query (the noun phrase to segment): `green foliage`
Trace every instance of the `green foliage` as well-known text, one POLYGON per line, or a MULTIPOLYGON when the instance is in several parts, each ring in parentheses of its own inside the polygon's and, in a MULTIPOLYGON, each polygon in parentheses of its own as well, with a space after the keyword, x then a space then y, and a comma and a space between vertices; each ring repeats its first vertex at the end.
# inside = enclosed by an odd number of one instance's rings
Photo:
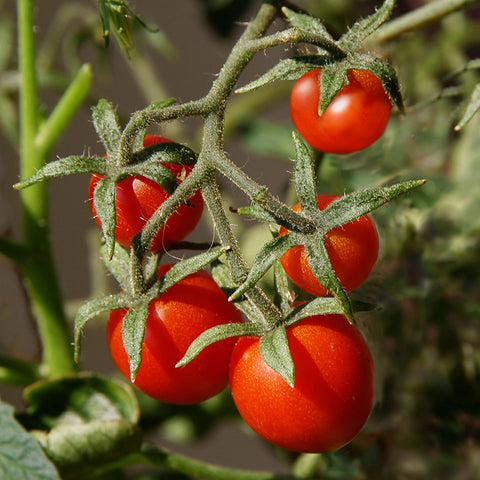
POLYGON ((49 458, 53 461, 65 479, 87 476, 100 465, 120 459, 130 452, 137 451, 142 439, 142 435, 137 425, 139 414, 137 401, 129 387, 106 380, 94 375, 83 374, 75 377, 66 377, 58 380, 42 381, 29 387, 25 394, 25 398, 30 407, 21 418, 23 423, 34 429, 37 437, 49 458))
POLYGON ((57 470, 47 458, 37 442, 14 418, 14 408, 6 403, 0 402, 0 419, 2 427, 2 431, 0 445, 0 472, 3 478, 24 478, 30 480, 60 480, 57 470))

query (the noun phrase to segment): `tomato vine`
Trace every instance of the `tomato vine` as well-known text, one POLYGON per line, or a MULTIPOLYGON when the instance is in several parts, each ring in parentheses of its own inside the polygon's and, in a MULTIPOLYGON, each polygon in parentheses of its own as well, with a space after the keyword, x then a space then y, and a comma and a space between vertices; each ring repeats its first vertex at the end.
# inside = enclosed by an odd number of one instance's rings
MULTIPOLYGON (((21 383, 43 382, 30 385, 26 399, 32 404, 23 422, 43 432, 39 437, 45 452, 61 472, 73 477, 81 459, 64 457, 64 445, 75 437, 93 463, 80 466, 100 473, 133 463, 150 463, 204 478, 273 479, 274 475, 209 466, 142 442, 135 406, 119 413, 113 421, 103 416, 85 424, 83 433, 62 424, 61 415, 49 421, 44 400, 49 394, 57 399, 58 387, 92 389, 115 405, 136 405, 133 394, 103 380, 76 373, 83 328, 94 316, 113 311, 109 337, 115 341, 112 351, 125 377, 145 391, 141 362, 155 363, 146 353, 153 316, 161 329, 167 315, 158 304, 204 269, 209 268, 225 312, 203 329, 199 327, 169 368, 182 372, 199 363, 207 351, 243 336, 237 345, 255 344, 270 379, 280 377, 280 391, 296 392, 307 384, 298 355, 304 345, 293 347, 293 334, 313 320, 320 322, 340 319, 360 343, 354 322, 356 313, 371 306, 351 299, 348 291, 356 287, 344 286, 328 245, 329 234, 367 217, 370 212, 424 184, 424 179, 386 183, 343 194, 322 209, 317 201, 319 180, 315 153, 302 139, 320 126, 310 126, 292 134, 295 156, 292 176, 299 208, 291 208, 231 161, 225 149, 225 110, 233 94, 243 95, 279 81, 296 81, 320 70, 312 85, 315 91, 313 112, 319 119, 353 81, 352 72, 366 72, 378 82, 382 100, 389 107, 380 130, 358 148, 324 148, 322 143, 310 142, 324 152, 344 153, 365 148, 382 134, 392 105, 402 114, 405 109, 395 69, 385 60, 363 52, 364 45, 376 45, 405 31, 475 2, 439 2, 388 22, 396 2, 387 0, 371 15, 357 22, 336 40, 319 20, 280 0, 265 0, 237 40, 206 96, 183 104, 169 98, 132 113, 124 126, 113 104, 102 98, 92 110, 92 122, 105 150, 105 155, 74 155, 47 162, 55 144, 88 94, 92 78, 91 66, 84 64, 46 120, 41 122, 33 29, 34 0, 18 0, 19 70, 24 80, 20 90, 20 181, 15 185, 21 196, 24 225, 22 243, 0 239, 0 251, 19 265, 35 312, 43 351, 41 367, 0 357, 0 363, 21 383), (103 234, 102 261, 121 287, 119 292, 85 302, 77 312, 72 343, 49 244, 46 180, 79 172, 92 174, 91 209, 103 234), (219 241, 212 246, 184 242, 185 234, 168 240, 168 248, 190 248, 194 254, 166 270, 159 268, 164 253, 158 235, 172 216, 204 202, 219 241), (247 262, 222 200, 219 176, 225 177, 248 197, 250 204, 232 209, 236 214, 270 225, 272 238, 260 246, 252 263, 247 262), (127 207, 121 203, 122 188, 137 181, 152 184, 162 190, 162 199, 134 216, 142 218, 138 225, 121 239, 117 230, 127 207), (162 141, 144 143, 150 129, 172 120, 200 117, 203 130, 198 152, 182 144, 162 141), (302 249, 310 277, 323 288, 322 292, 305 290, 319 297, 296 303, 281 262, 294 249, 302 249), (310 54, 289 56, 249 83, 239 88, 238 80, 255 55, 278 46, 290 47, 307 46, 310 54), (105 451, 92 452, 89 439, 113 430, 105 451), (274 269, 274 293, 264 290, 260 280, 274 269), (108 453, 104 462, 98 456, 108 453), (241 323, 239 309, 246 320, 241 323)), ((99 4, 105 41, 113 34, 127 52, 132 48, 129 20, 151 30, 124 0, 101 0, 99 4)), ((331 444, 320 441, 289 443, 263 432, 264 424, 253 428, 269 441, 296 451, 317 453, 340 447, 352 439, 363 425, 373 404, 374 376, 371 370, 360 422, 331 444)), ((283 414, 266 400, 275 388, 264 387, 267 394, 248 415, 253 425, 260 410, 283 414)), ((227 359, 223 361, 222 380, 200 400, 217 393, 226 382, 227 359)), ((458 124, 462 127, 478 109, 477 93, 473 94, 466 119, 458 124)), ((239 352, 231 371, 231 382, 244 358, 239 352)), ((367 248, 375 250, 374 264, 379 246, 369 237, 367 248)), ((181 381, 194 387, 199 373, 181 381)), ((73 397, 65 402, 65 409, 77 408, 73 397)), ((313 372, 322 377, 324 358, 313 372)), ((250 378, 248 369, 239 383, 245 386, 250 378)), ((181 300, 170 307, 179 315, 181 300)), ((232 383, 233 397, 239 398, 237 386, 232 383)), ((370 357, 364 356, 366 368, 370 369, 370 357)), ((239 410, 247 410, 243 396, 239 410)), ((7 422, 13 422, 8 411, 4 412, 7 422)), ((371 260, 362 282, 373 267, 371 260)), ((214 369, 215 359, 210 359, 209 368, 214 369)), ((293 435, 287 427, 283 437, 293 435)), ((183 396, 178 403, 190 403, 183 396)), ((353 367, 359 359, 351 358, 353 367)))

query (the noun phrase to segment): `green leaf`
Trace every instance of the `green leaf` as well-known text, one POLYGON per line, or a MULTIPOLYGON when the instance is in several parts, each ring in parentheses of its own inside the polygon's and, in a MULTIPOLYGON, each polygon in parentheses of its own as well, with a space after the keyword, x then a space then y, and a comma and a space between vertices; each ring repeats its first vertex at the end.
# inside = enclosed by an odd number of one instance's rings
POLYGON ((455 131, 460 131, 471 119, 480 109, 480 82, 475 87, 471 95, 467 106, 466 107, 462 117, 458 123, 455 127, 455 131))
POLYGON ((126 420, 99 420, 84 424, 77 425, 71 424, 60 425, 52 430, 45 439, 44 448, 48 455, 58 467, 62 475, 62 480, 74 480, 92 478, 92 473, 98 468, 121 460, 131 453, 138 452, 142 443, 143 435, 138 426, 126 420))
POLYGON ((194 151, 187 146, 171 142, 165 142, 163 143, 157 143, 141 149, 133 154, 131 163, 134 165, 141 164, 146 161, 152 162, 169 163, 188 165, 193 165, 196 163, 198 156, 194 151))
POLYGON ((293 138, 296 150, 296 158, 294 174, 295 187, 297 195, 301 205, 302 210, 307 217, 311 218, 317 218, 319 211, 316 196, 316 186, 317 182, 314 162, 309 150, 300 136, 293 132, 293 138))
POLYGON ((170 194, 174 191, 178 184, 177 179, 173 173, 168 168, 154 160, 142 164, 134 165, 130 165, 122 170, 122 173, 116 178, 117 182, 127 177, 137 175, 145 177, 153 181, 159 185, 170 194))
POLYGON ((396 73, 393 67, 381 59, 365 54, 364 54, 353 57, 348 63, 349 68, 369 70, 379 78, 385 90, 393 104, 398 108, 401 113, 405 113, 405 110, 398 80, 396 73))
POLYGON ((346 67, 339 69, 338 65, 329 67, 329 65, 322 69, 320 77, 320 101, 318 107, 319 115, 323 113, 331 103, 333 99, 348 82, 347 69, 346 67))
POLYGON ((23 422, 31 428, 49 430, 59 425, 67 423, 78 425, 96 420, 127 420, 133 423, 138 423, 140 412, 136 397, 129 385, 105 379, 95 374, 83 373, 56 379, 41 380, 28 387, 24 393, 24 399, 29 406, 27 412, 21 417, 23 422))
POLYGON ((123 320, 122 335, 123 344, 128 357, 130 369, 130 378, 133 383, 140 367, 142 359, 142 351, 145 332, 145 328, 148 315, 149 304, 148 300, 134 305, 130 306, 123 320))
POLYGON ((52 464, 47 458, 45 454, 35 438, 26 432, 22 426, 14 419, 14 408, 6 403, 0 402, 0 478, 4 479, 45 480, 60 480, 60 476, 52 464))
MULTIPOLYGON (((216 261, 212 262, 211 271, 213 277, 215 281, 227 296, 231 295, 238 286, 232 281, 228 265, 217 259, 216 261)), ((250 319, 259 318, 259 319, 263 318, 263 314, 254 303, 247 298, 242 299, 238 299, 234 301, 235 306, 250 319)))
POLYGON ((407 192, 424 184, 426 180, 411 180, 398 183, 388 187, 374 187, 354 192, 339 198, 327 206, 321 213, 324 232, 345 224, 350 222, 376 209, 399 196, 407 192))
POLYGON ((340 301, 345 315, 350 321, 353 319, 353 309, 349 297, 343 289, 333 269, 326 249, 324 237, 320 239, 316 238, 308 238, 304 245, 307 255, 308 263, 312 272, 320 283, 333 295, 340 301))
POLYGON ((168 271, 163 278, 162 287, 161 285, 160 293, 162 293, 183 278, 202 269, 217 259, 226 251, 226 247, 216 247, 200 254, 181 261, 174 264, 168 271))
POLYGON ((350 52, 354 52, 366 38, 374 32, 390 17, 395 5, 395 0, 385 0, 381 7, 373 14, 364 19, 361 20, 353 25, 339 40, 339 45, 350 52))
POLYGON ((243 215, 247 215, 252 217, 262 222, 268 223, 272 223, 283 226, 289 230, 294 230, 297 228, 288 221, 287 221, 279 215, 274 212, 270 212, 266 210, 262 207, 258 205, 251 205, 237 208, 234 212, 243 215))
POLYGON ((334 40, 325 27, 321 21, 317 18, 310 15, 296 12, 286 7, 282 7, 282 11, 286 17, 289 23, 300 30, 305 31, 317 36, 324 37, 333 42, 334 40))
POLYGON ((99 180, 93 192, 93 201, 96 212, 101 224, 103 234, 105 239, 107 252, 109 258, 113 257, 115 245, 116 211, 115 201, 116 187, 115 181, 110 177, 107 176, 99 180))
POLYGON ((286 319, 284 325, 287 327, 297 323, 305 318, 317 315, 340 314, 344 314, 344 307, 338 299, 333 297, 318 297, 308 303, 302 304, 294 308, 286 319))
POLYGON ((332 62, 331 56, 327 55, 315 55, 313 56, 299 56, 282 60, 275 66, 259 78, 236 90, 235 93, 244 93, 252 91, 277 80, 296 80, 309 71, 313 69, 322 68, 332 62))
POLYGON ((99 0, 99 12, 101 17, 106 47, 109 43, 110 34, 113 34, 122 49, 128 53, 134 47, 131 32, 131 23, 136 22, 148 31, 153 32, 158 29, 148 25, 139 17, 125 0, 99 0))
POLYGON ((250 270, 244 283, 238 287, 234 293, 230 296, 229 300, 233 300, 238 298, 255 285, 263 276, 270 267, 287 251, 291 248, 296 245, 295 241, 297 237, 294 233, 289 233, 285 235, 277 237, 263 245, 257 254, 250 270))
POLYGON ((104 243, 100 248, 101 258, 107 269, 117 281, 124 291, 128 291, 130 287, 130 257, 128 251, 122 246, 117 243, 116 242, 114 250, 114 255, 110 256, 109 247, 104 243))
POLYGON ((78 173, 95 173, 103 175, 107 175, 107 164, 104 158, 97 157, 75 156, 70 156, 46 164, 27 179, 14 185, 14 189, 22 189, 34 184, 51 178, 78 173))
POLYGON ((275 299, 275 303, 280 306, 281 310, 284 315, 290 311, 290 303, 293 299, 292 295, 289 289, 288 277, 280 261, 276 261, 274 267, 274 277, 275 299))
POLYGON ((60 471, 63 479, 91 478, 90 474, 95 468, 122 458, 129 453, 138 451, 142 439, 142 435, 136 424, 139 420, 140 412, 136 396, 131 387, 124 383, 120 384, 91 374, 82 374, 40 381, 29 387, 25 393, 25 400, 29 406, 27 412, 20 417, 24 423, 38 432, 37 436, 49 457, 53 460, 60 471))
POLYGON ((176 367, 180 367, 186 365, 200 354, 203 349, 216 342, 228 338, 242 336, 258 336, 262 334, 264 329, 263 325, 256 323, 230 323, 215 326, 205 331, 193 341, 187 350, 183 358, 177 363, 176 367))
POLYGON ((118 153, 120 148, 121 130, 116 111, 111 103, 104 99, 100 99, 97 104, 92 110, 92 118, 95 129, 105 148, 108 157, 115 158, 118 153))
POLYGON ((102 313, 117 309, 125 308, 129 306, 131 302, 130 297, 124 293, 119 293, 121 294, 112 295, 91 300, 81 306, 78 311, 74 321, 74 333, 75 361, 78 361, 80 350, 80 342, 83 329, 87 322, 94 317, 102 313))
POLYGON ((236 286, 232 279, 228 265, 219 258, 212 262, 211 267, 211 273, 214 280, 220 288, 227 290, 235 290, 236 286))
POLYGON ((261 337, 260 344, 260 350, 262 357, 267 364, 276 372, 292 387, 294 386, 295 378, 295 366, 290 351, 285 327, 279 327, 261 337))

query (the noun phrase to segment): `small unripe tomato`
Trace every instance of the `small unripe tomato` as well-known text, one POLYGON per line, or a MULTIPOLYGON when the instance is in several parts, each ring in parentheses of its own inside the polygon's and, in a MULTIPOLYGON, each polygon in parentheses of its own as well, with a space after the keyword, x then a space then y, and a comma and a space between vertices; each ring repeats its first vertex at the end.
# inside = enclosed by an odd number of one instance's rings
MULTIPOLYGON (((355 289, 365 281, 371 272, 377 259, 379 250, 379 243, 378 234, 372 218, 367 214, 358 219, 341 226, 331 229, 325 236, 325 245, 333 269, 342 287, 346 292, 355 289)), ((280 259, 282 265, 290 279, 299 287, 309 293, 319 296, 328 296, 329 292, 316 278, 310 268, 306 252, 303 244, 289 249, 280 259)), ((317 195, 317 206, 322 210, 339 197, 334 195, 317 195)), ((284 235, 289 231, 281 226, 279 236, 284 235)), ((298 212, 301 208, 299 203, 292 209, 298 212)))
POLYGON ((392 105, 388 96, 385 92, 381 81, 372 73, 366 70, 357 70, 353 69, 348 71, 348 79, 349 83, 340 90, 323 113, 319 115, 319 105, 320 97, 319 84, 321 71, 317 69, 308 72, 296 81, 292 89, 290 100, 290 111, 292 120, 298 131, 309 144, 319 150, 328 153, 346 154, 364 149, 376 141, 383 133, 387 125, 392 105))

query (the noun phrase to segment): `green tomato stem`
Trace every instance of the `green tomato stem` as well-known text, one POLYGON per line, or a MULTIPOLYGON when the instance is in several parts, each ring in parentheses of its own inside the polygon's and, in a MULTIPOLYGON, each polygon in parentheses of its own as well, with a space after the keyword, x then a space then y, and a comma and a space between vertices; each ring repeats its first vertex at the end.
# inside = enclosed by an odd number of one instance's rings
POLYGON ((108 471, 125 466, 135 464, 142 464, 156 466, 162 468, 167 468, 182 473, 191 478, 201 478, 205 480, 295 480, 303 477, 292 475, 279 475, 272 472, 258 471, 230 468, 221 466, 207 462, 194 459, 190 457, 173 452, 169 450, 150 443, 144 443, 141 447, 140 452, 128 455, 116 462, 103 467, 102 472, 108 471))
POLYGON ((35 144, 40 151, 41 156, 47 156, 53 147, 57 142, 82 104, 90 90, 93 76, 90 64, 84 64, 80 69, 76 76, 66 90, 45 123, 41 125, 35 140, 35 144))
MULTIPOLYGON (((63 306, 63 301, 58 282, 51 249, 48 221, 48 191, 46 182, 42 182, 20 192, 23 221, 23 245, 26 253, 17 261, 23 275, 43 348, 42 364, 49 375, 69 373, 76 369, 73 359, 69 329, 63 306)), ((20 178, 25 179, 33 174, 47 162, 47 147, 52 147, 57 135, 53 134, 53 129, 65 124, 65 120, 73 115, 74 106, 67 108, 63 103, 51 121, 43 148, 39 148, 35 141, 39 132, 38 81, 35 60, 34 20, 33 16, 34 4, 33 0, 17 0, 18 18, 19 68, 22 81, 20 91, 20 178)))
POLYGON ((397 18, 383 25, 368 38, 368 43, 380 43, 389 41, 407 32, 420 28, 436 21, 452 13, 480 3, 480 0, 435 0, 424 5, 397 18))

